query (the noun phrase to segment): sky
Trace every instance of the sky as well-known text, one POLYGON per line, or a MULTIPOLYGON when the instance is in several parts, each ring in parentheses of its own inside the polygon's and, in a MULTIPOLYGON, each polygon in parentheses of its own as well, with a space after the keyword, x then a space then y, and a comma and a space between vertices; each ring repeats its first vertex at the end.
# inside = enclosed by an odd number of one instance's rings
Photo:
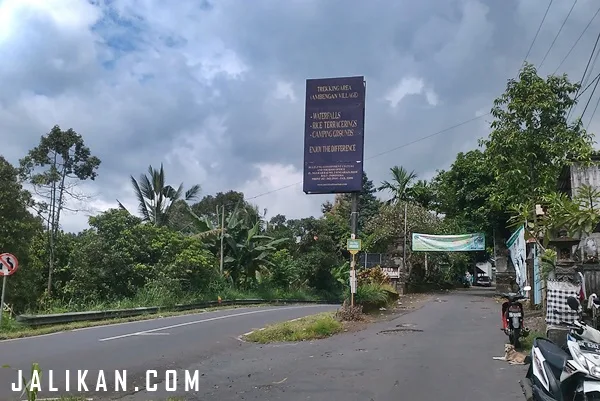
MULTIPOLYGON (((0 0, 0 153, 15 165, 56 123, 63 129, 73 128, 102 162, 96 180, 81 184, 78 190, 89 197, 85 205, 71 206, 84 212, 64 214, 61 227, 69 232, 86 228, 89 215, 117 206, 117 198, 133 212, 137 209, 130 180, 163 162, 168 183, 174 186, 200 184, 203 196, 233 189, 242 192, 270 216, 282 213, 291 219, 320 214, 320 205, 333 196, 303 194, 302 187, 305 79, 363 75, 367 83, 365 129, 365 170, 376 185, 389 177, 389 169, 396 164, 415 171, 419 178, 430 179, 438 169, 448 168, 458 153, 476 148, 478 139, 488 135, 492 101, 504 91, 507 80, 516 76, 547 9, 548 1, 512 0, 497 2, 470 0, 219 0, 180 0, 168 2, 155 0, 0 0), (469 120, 474 120, 437 135, 430 135, 469 120)), ((599 14, 573 49, 575 43, 600 6, 592 0, 578 0, 569 16, 572 0, 554 1, 527 59, 538 67, 541 75, 566 72, 573 81, 580 81, 600 29, 599 14)), ((600 94, 598 89, 582 121, 594 132, 600 129, 600 113, 592 113, 600 94)), ((600 72, 600 63, 590 65, 593 77, 600 72)), ((584 104, 576 109, 574 115, 582 113, 584 104)))

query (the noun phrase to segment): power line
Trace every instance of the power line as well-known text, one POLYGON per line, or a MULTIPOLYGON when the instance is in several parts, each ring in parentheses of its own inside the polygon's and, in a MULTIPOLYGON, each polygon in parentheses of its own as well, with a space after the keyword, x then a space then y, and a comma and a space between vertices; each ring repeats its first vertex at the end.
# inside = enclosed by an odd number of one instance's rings
POLYGON ((591 77, 592 72, 594 69, 597 61, 600 55, 600 48, 599 48, 595 55, 594 59, 590 68, 590 73, 586 78, 584 83, 581 84, 583 85, 587 85, 590 77, 591 77))
POLYGON ((588 130, 594 117, 599 105, 600 105, 600 96, 599 96, 593 112, 591 116, 587 126, 586 127, 586 131, 588 130))
POLYGON ((596 41, 589 58, 585 69, 582 77, 580 81, 580 85, 583 82, 586 75, 591 61, 593 57, 597 46, 599 41, 600 41, 600 31, 596 39, 596 41))
MULTIPOLYGON (((454 125, 420 138, 385 151, 371 156, 364 160, 370 160, 400 149, 428 139, 446 132, 461 126, 477 120, 491 114, 490 112, 478 116, 464 121, 454 125)), ((294 183, 265 192, 245 199, 247 201, 259 198, 297 185, 302 184, 303 181, 299 181, 294 183)), ((235 203, 230 203, 232 204, 227 204, 227 206, 233 205, 235 203)))
POLYGON ((596 80, 596 82, 591 94, 582 113, 581 118, 582 119, 592 98, 595 91, 597 87, 600 82, 600 80, 596 80))
MULTIPOLYGON (((600 33, 599 31, 593 50, 592 48, 592 53, 591 53, 587 64, 582 77, 580 81, 580 85, 583 82, 586 75, 591 61, 594 55, 597 45, 600 40, 600 33)), ((574 107, 574 103, 570 109, 567 115, 567 121, 574 107)), ((575 94, 575 98, 577 98, 579 93, 578 89, 575 94)))
POLYGON ((574 100, 578 100, 587 90, 592 85, 600 78, 600 72, 584 89, 575 96, 574 100))
POLYGON ((441 134, 448 131, 479 119, 492 113, 489 112, 473 118, 462 122, 429 135, 407 143, 399 146, 371 156, 364 160, 369 160, 383 155, 405 147, 409 146, 413 144, 430 138, 441 134))
POLYGON ((600 8, 598 8, 598 9, 592 18, 588 23, 578 38, 563 59, 552 75, 555 75, 560 68, 563 64, 568 58, 571 53, 574 49, 585 33, 590 26, 593 21, 600 12, 600 8))
POLYGON ((548 6, 540 24, 535 35, 526 55, 521 65, 521 68, 525 63, 526 61, 529 56, 531 51, 538 36, 540 32, 544 22, 546 18, 553 1, 554 0, 550 0, 548 6))
POLYGON ((575 0, 569 12, 563 22, 558 32, 554 38, 550 46, 539 65, 538 69, 542 69, 541 68, 545 60, 549 54, 551 50, 559 36, 561 32, 572 12, 578 0, 575 0))

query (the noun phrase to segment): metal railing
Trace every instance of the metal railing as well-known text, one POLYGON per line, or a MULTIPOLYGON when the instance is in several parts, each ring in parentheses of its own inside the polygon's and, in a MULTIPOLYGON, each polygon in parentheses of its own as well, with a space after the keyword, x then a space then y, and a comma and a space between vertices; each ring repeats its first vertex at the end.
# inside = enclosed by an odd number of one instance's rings
POLYGON ((76 322, 106 320, 156 314, 160 312, 170 312, 185 311, 216 307, 240 305, 281 304, 339 304, 339 302, 320 300, 277 299, 273 300, 257 299, 234 299, 236 300, 209 301, 190 304, 180 304, 171 306, 159 307, 155 306, 151 307, 142 307, 126 309, 63 313, 59 314, 26 315, 18 315, 15 321, 30 326, 38 326, 64 324, 76 322))

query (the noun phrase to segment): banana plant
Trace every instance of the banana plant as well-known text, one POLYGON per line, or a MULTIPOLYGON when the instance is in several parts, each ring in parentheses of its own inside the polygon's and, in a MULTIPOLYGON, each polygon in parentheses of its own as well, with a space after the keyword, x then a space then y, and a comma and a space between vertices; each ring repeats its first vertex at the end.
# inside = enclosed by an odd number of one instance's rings
POLYGON ((350 264, 347 260, 345 263, 332 269, 332 274, 333 278, 345 288, 349 286, 350 270, 350 264))
POLYGON ((277 251, 279 245, 290 240, 287 238, 276 239, 270 236, 260 234, 262 223, 260 217, 254 221, 251 220, 252 216, 244 212, 243 209, 237 208, 228 216, 224 239, 227 245, 227 255, 223 260, 235 281, 239 281, 243 273, 245 287, 248 287, 251 282, 256 280, 260 275, 269 274, 269 267, 273 266, 271 259, 272 254, 277 251))

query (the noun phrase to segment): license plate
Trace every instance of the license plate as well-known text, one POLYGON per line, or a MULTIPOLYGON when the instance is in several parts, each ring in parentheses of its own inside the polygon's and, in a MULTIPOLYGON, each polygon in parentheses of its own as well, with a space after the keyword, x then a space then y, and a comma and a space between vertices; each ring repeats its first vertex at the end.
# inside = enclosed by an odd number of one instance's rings
POLYGON ((521 312, 509 312, 509 317, 520 317, 522 316, 521 312))
POLYGON ((600 392, 600 382, 596 381, 591 381, 587 380, 583 382, 583 387, 584 393, 596 392, 600 392))

